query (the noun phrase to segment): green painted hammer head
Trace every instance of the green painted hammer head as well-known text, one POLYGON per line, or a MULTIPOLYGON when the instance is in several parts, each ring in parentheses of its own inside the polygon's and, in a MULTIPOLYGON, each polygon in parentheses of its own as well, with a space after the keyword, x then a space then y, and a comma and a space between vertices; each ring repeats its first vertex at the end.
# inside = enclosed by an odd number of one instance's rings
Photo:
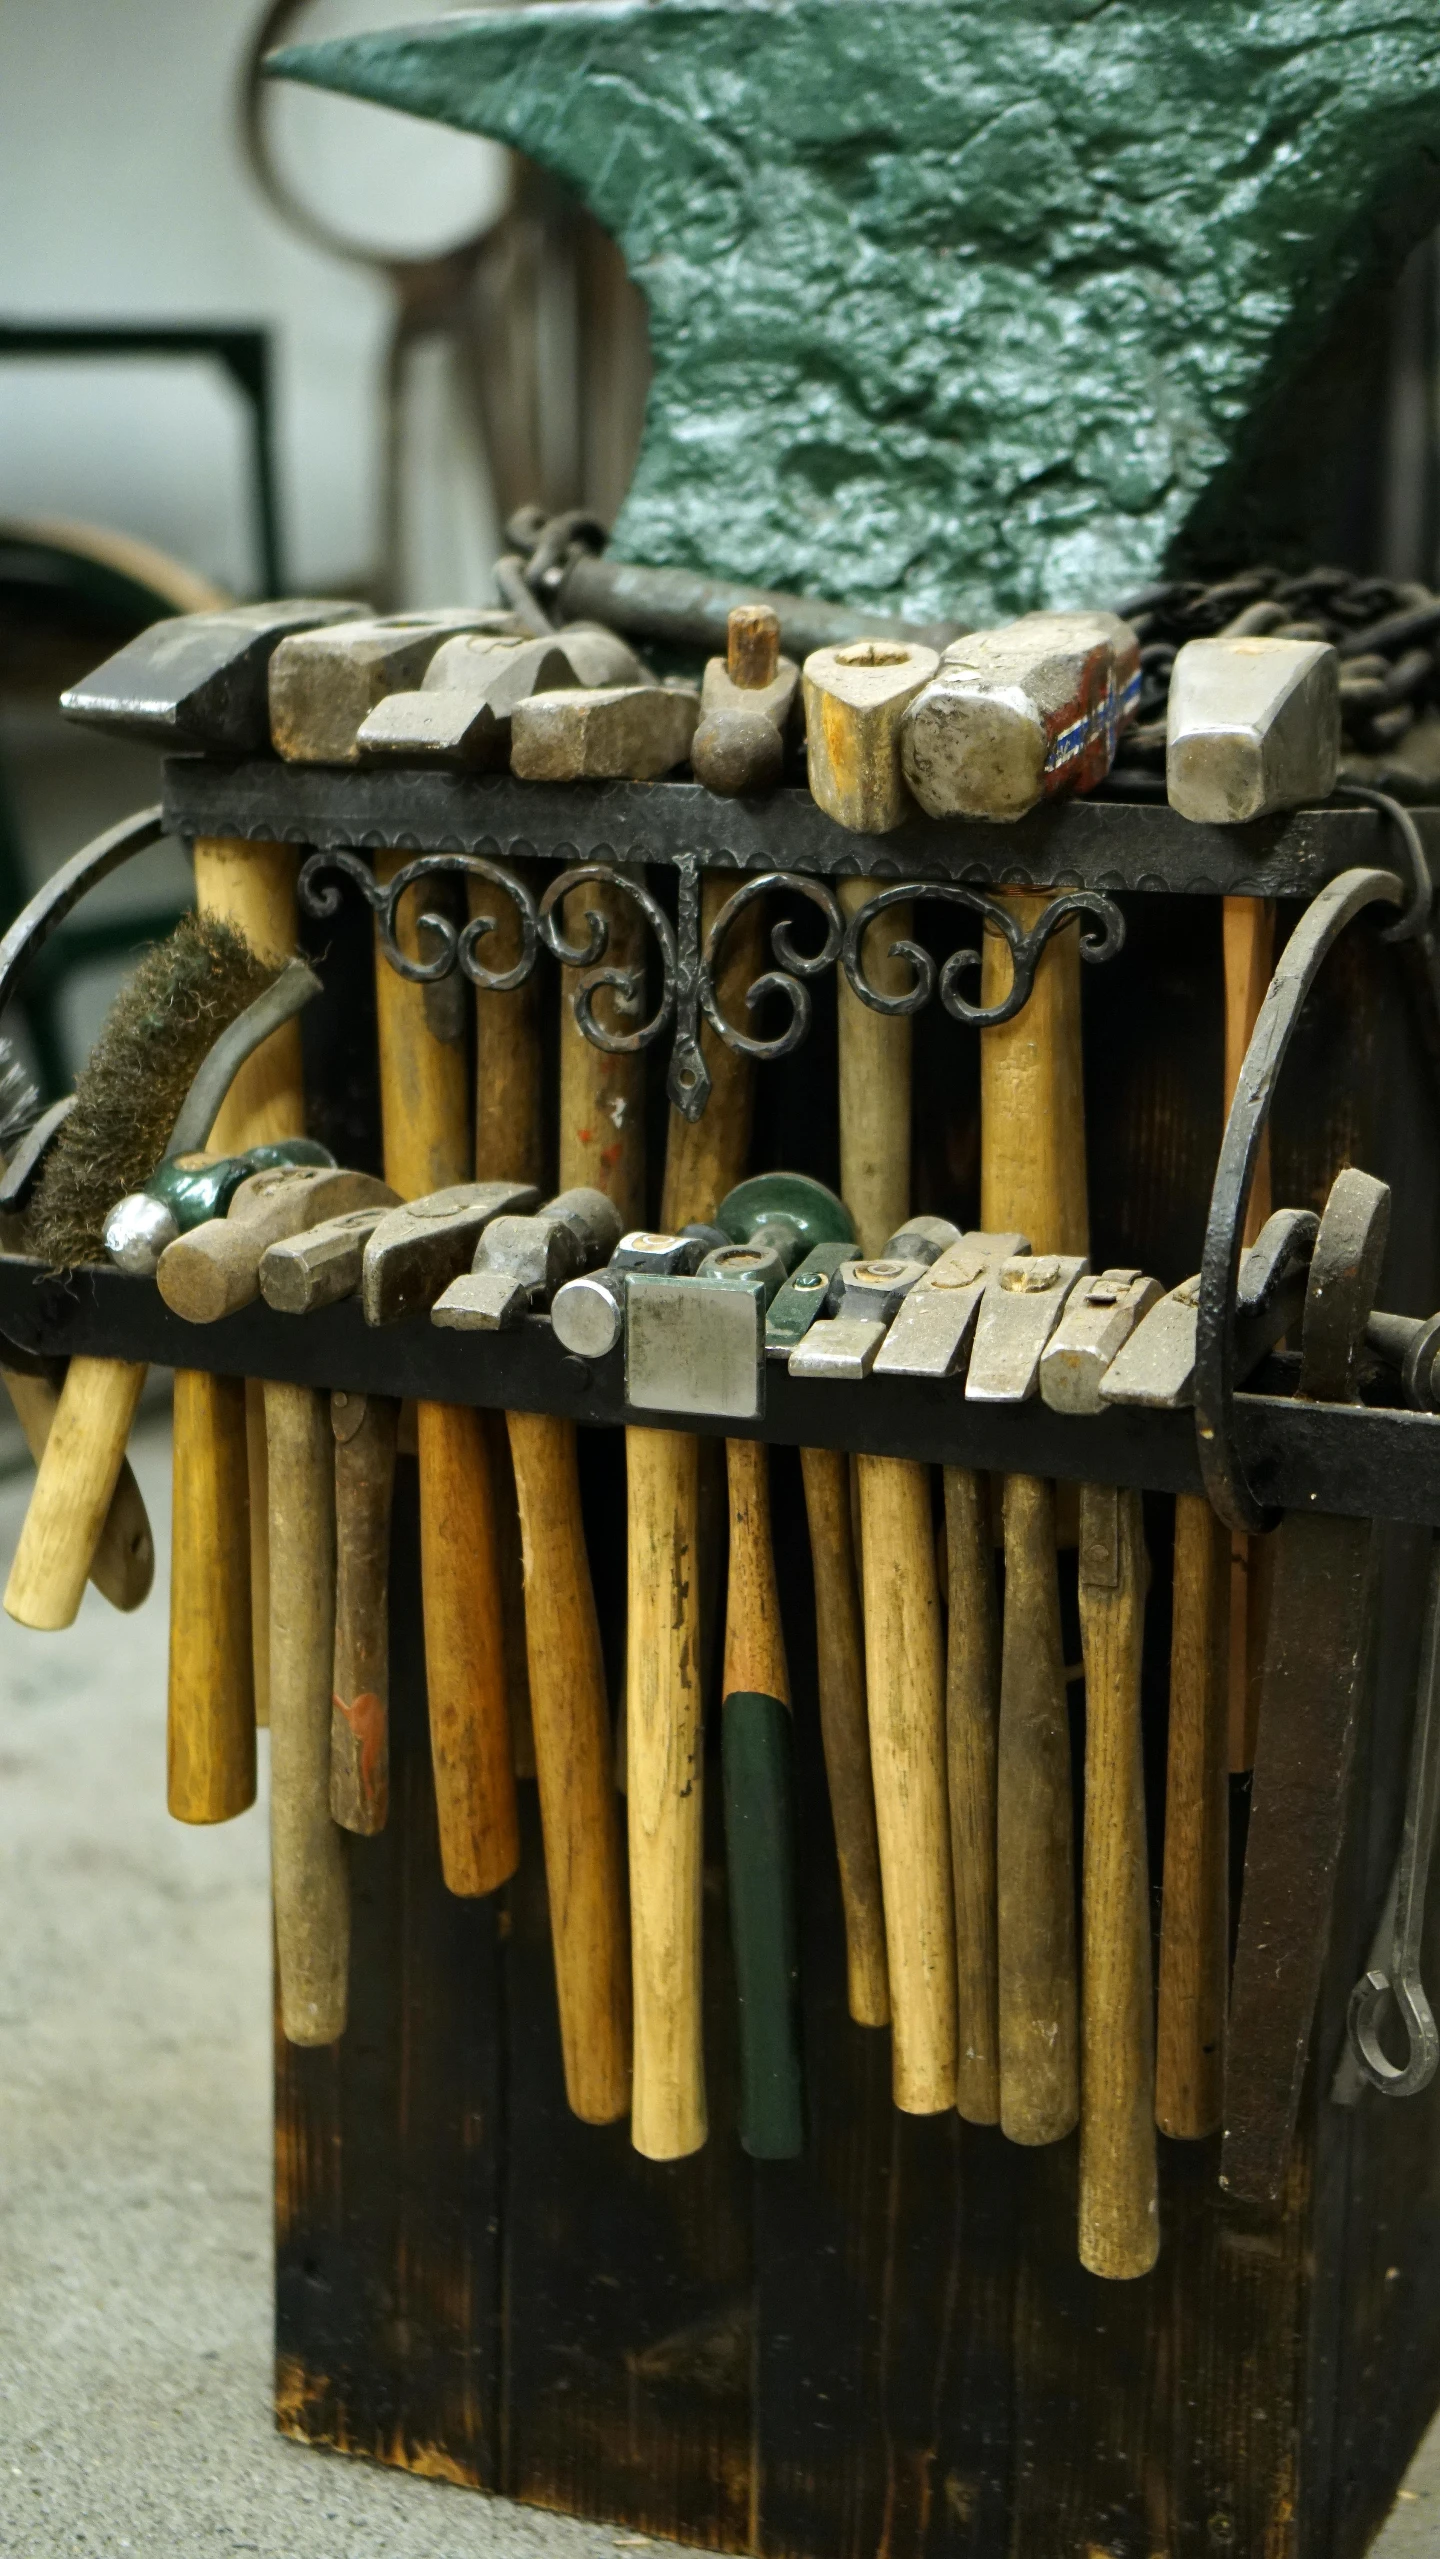
POLYGON ((736 1246, 769 1245, 788 1269, 814 1246, 829 1243, 850 1245, 856 1242, 854 1222, 841 1199, 823 1183, 799 1173, 780 1171, 751 1177, 729 1191, 716 1212, 716 1223, 736 1246))
POLYGON ((1411 0, 868 0, 547 0, 286 51, 270 69, 508 141, 568 181, 618 240, 649 305, 655 372, 642 454, 614 539, 618 553, 910 613, 986 620, 1035 607, 1105 603, 1154 573, 1188 522, 1239 476, 1272 400, 1318 348, 1352 284, 1395 265, 1440 203, 1440 24, 1411 0))

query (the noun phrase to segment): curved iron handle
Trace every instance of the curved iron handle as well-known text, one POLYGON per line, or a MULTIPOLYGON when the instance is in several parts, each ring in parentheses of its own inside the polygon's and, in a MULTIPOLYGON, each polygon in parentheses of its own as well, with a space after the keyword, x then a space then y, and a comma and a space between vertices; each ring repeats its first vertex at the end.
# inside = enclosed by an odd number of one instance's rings
POLYGON ((1217 1163, 1201 1263, 1195 1370, 1195 1412, 1199 1460, 1207 1498, 1218 1515, 1233 1529, 1254 1534, 1274 1526, 1278 1517, 1257 1502, 1243 1474, 1234 1443, 1236 1297, 1245 1217, 1256 1161, 1281 1067, 1304 1004, 1328 952, 1346 925, 1370 903, 1405 906, 1408 893, 1392 871, 1356 868, 1339 875, 1317 894, 1299 921, 1272 976, 1239 1075, 1217 1163))
POLYGON ((161 839, 167 831, 161 808, 157 805, 133 815, 94 838, 57 871, 30 900, 0 940, 0 1016, 13 999, 20 977, 49 937, 87 892, 130 859, 161 839))

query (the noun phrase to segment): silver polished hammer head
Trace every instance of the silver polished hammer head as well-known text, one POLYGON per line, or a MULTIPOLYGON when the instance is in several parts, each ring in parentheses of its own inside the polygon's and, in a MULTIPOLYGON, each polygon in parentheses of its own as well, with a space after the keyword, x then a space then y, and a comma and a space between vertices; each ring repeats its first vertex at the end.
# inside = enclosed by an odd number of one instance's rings
POLYGON ((1175 657, 1169 692, 1166 775, 1169 804, 1187 819, 1215 824, 1239 823, 1330 796, 1335 783, 1341 747, 1340 661, 1334 648, 1322 642, 1256 636, 1197 639, 1184 644, 1175 657))

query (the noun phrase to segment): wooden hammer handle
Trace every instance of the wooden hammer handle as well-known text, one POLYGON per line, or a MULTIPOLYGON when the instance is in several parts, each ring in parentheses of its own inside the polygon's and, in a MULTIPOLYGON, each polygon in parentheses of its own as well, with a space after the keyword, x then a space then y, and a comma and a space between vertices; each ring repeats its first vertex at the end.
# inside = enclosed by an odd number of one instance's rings
POLYGON ((726 1445, 730 1530, 726 1634, 722 1694, 722 1757, 731 1931, 738 1987, 740 2038, 740 2139, 749 2156, 773 2159, 795 2157, 803 2147, 804 2121, 795 1871, 795 1810, 790 1692, 774 1560, 767 1453, 762 1442, 730 1440, 726 1445))
POLYGON ((147 1372, 145 1365, 82 1356, 71 1360, 41 1460, 5 1592, 4 1607, 19 1623, 40 1630, 60 1630, 74 1622, 109 1511, 147 1372))
POLYGON ((389 1546, 399 1406, 392 1398, 336 1391, 329 1399, 334 1448, 337 1569, 330 1768, 330 1807, 333 1819, 352 1834, 374 1835, 384 1828, 388 1813, 389 1757, 389 1546))
POLYGON ((632 2139, 641 2153, 656 2160, 683 2157, 704 2145, 707 2126, 702 2030, 703 1718, 700 1676, 700 1603, 697 1566, 698 1470, 696 1442, 691 1436, 631 1428, 626 1432, 629 1505, 627 1684, 629 1715, 627 1787, 635 2036, 632 2139))
POLYGON ((944 1469, 949 1586, 946 1717, 952 1859, 955 1892, 959 2050, 957 2105, 961 2116, 979 2125, 999 2122, 1000 2109, 997 1927, 996 1914, 996 1797, 1000 1672, 1000 1640, 987 1480, 964 1468, 944 1469))
POLYGON ((420 1490, 421 1568, 429 1716, 443 1874, 450 1891, 467 1897, 488 1894, 507 1880, 519 1863, 519 1836, 505 1672, 504 1626, 497 1556, 492 1475, 481 1416, 474 1409, 423 1402, 416 1406, 420 1490))
POLYGON ((1058 2140, 1074 2126, 1078 2113, 1074 1866, 1069 1720, 1056 1577, 1053 1491, 1048 1481, 1011 1475, 1004 1493, 1005 1591, 997 1762, 996 1824, 1001 2123, 1008 2137, 1027 2146, 1058 2140))
POLYGON ((1159 2243, 1154 2097, 1154 2016, 1141 1725, 1141 1677, 1146 1571, 1141 1496, 1136 1490, 1093 1484, 1081 1489, 1079 1600, 1086 1684, 1086 1730, 1082 1964, 1084 2032, 1079 2157, 1079 2255, 1089 2272, 1112 2279, 1138 2278, 1155 2264, 1159 2243))
POLYGON ((512 1412, 508 1425, 521 1527, 531 1707, 567 2099, 577 2118, 594 2124, 618 2120, 630 2107, 631 1989, 619 1822, 612 1771, 613 1749, 603 1660, 581 1513, 575 1425, 556 1416, 512 1412))
MULTIPOLYGON (((126 1613, 141 1605, 152 1587, 154 1571, 154 1541, 141 1493, 127 1459, 122 1465, 91 1564, 90 1579, 111 1605, 126 1613)), ((47 1378, 0 1368, 0 1376, 9 1394, 33 1460, 38 1467, 48 1441, 58 1406, 60 1389, 47 1378)))
POLYGON ((866 1697, 864 1635, 854 1548, 848 1457, 841 1451, 803 1448, 800 1453, 810 1536, 814 1581, 820 1719, 844 1915, 849 2013, 858 2024, 882 2027, 890 2022, 889 1977, 866 1697))
POLYGON ((224 1821, 249 1808, 256 1794, 255 1706, 250 1605, 250 1525, 244 1382, 179 1370, 174 1378, 172 1556, 167 1718, 167 1802, 173 1818, 199 1825, 224 1821))
POLYGON ((864 1558, 867 1696, 893 2021, 893 2082, 896 2107, 913 2114, 942 2112, 956 2103, 958 2057, 956 1955, 946 1759, 944 1675, 928 1469, 910 1461, 864 1455, 857 1458, 864 1558))
POLYGON ((1157 2032, 1156 2120, 1171 2138, 1200 2139, 1218 2130, 1222 2119, 1225 2015, 1228 1983, 1229 1812, 1226 1757, 1231 1537, 1202 1495, 1180 1495, 1176 1502, 1166 1804, 1157 2032))
POLYGON ((278 1978, 283 2033, 293 2044, 328 2045, 343 2033, 346 2020, 350 1921, 347 1842, 330 1815, 331 1692, 334 1637, 335 1529, 333 1446, 327 1396, 305 1386, 265 1383, 270 1519, 271 1836, 278 1978))

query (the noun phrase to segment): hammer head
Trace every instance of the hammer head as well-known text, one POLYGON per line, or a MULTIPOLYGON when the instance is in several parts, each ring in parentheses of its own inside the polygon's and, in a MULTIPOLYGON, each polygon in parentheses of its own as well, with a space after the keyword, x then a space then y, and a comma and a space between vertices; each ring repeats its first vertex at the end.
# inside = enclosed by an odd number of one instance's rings
POLYGON ((1341 740, 1340 663, 1336 650, 1322 642, 1257 636, 1202 639, 1185 643, 1175 658, 1168 695, 1166 774, 1169 803, 1188 819, 1219 824, 1238 823, 1331 794, 1338 769, 1341 740))
POLYGON ((370 1325, 391 1322, 429 1309, 456 1276, 467 1269, 484 1228, 497 1216, 530 1208, 538 1197, 533 1185, 495 1181, 451 1186, 392 1210, 377 1226, 364 1249, 361 1289, 364 1318, 370 1325))
POLYGON ((155 623, 61 696, 61 710, 76 720, 167 749, 240 756, 264 753, 270 742, 266 676, 276 646, 292 635, 362 619, 363 608, 351 602, 307 599, 265 603, 176 617, 155 623))
POLYGON ((499 610, 458 608, 452 611, 393 616, 353 622, 343 629, 300 633, 277 648, 269 668, 270 733, 274 748, 285 760, 310 764, 347 764, 361 761, 360 727, 385 696, 419 683, 443 642, 460 632, 502 636, 516 631, 515 617, 499 610))
POLYGON ((606 1261, 620 1240, 620 1220, 612 1202, 600 1192, 584 1186, 558 1195, 537 1214, 499 1217, 488 1226, 477 1246, 471 1272, 455 1280, 433 1307, 434 1322, 455 1329, 497 1330, 516 1323, 527 1310, 543 1306, 567 1280, 606 1261))

